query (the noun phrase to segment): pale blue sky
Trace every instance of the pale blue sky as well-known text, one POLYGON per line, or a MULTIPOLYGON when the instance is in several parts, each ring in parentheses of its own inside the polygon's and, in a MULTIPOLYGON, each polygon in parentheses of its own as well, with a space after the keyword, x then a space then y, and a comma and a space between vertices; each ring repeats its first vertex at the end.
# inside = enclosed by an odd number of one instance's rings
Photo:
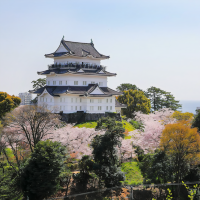
POLYGON ((108 71, 118 73, 117 77, 109 78, 108 86, 114 89, 121 83, 132 83, 144 90, 151 86, 154 86, 170 92, 175 96, 177 100, 200 100, 200 1, 198 0, 129 0, 118 1, 114 0, 62 0, 41 0, 28 1, 24 0, 10 1, 0 0, 0 91, 4 91, 10 94, 18 95, 18 93, 27 91, 32 88, 31 81, 44 76, 37 75, 37 71, 45 70, 52 60, 44 57, 44 54, 54 52, 58 46, 63 35, 65 36, 65 40, 84 42, 89 42, 92 37, 95 46, 100 53, 111 56, 108 61, 102 61, 102 64, 108 66, 108 71))

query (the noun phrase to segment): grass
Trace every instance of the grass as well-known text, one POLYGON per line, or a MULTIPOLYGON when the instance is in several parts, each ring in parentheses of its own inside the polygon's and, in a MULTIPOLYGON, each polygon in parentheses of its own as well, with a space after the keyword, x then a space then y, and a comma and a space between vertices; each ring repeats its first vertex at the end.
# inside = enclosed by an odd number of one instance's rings
MULTIPOLYGON (((93 121, 89 121, 91 122, 86 122, 75 125, 74 127, 83 128, 83 127, 90 128, 95 128, 97 126, 97 122, 93 121)), ((122 120, 123 127, 129 132, 134 130, 134 127, 128 122, 124 120, 122 120)))
POLYGON ((75 127, 82 128, 84 127, 89 128, 95 128, 97 126, 97 122, 94 121, 93 123, 92 121, 90 122, 81 123, 76 125, 75 126, 75 127))
POLYGON ((122 163, 122 164, 121 168, 124 173, 125 171, 126 180, 125 178, 124 184, 131 185, 135 185, 142 184, 143 182, 143 177, 140 170, 138 164, 137 166, 137 162, 125 162, 127 163, 122 163))

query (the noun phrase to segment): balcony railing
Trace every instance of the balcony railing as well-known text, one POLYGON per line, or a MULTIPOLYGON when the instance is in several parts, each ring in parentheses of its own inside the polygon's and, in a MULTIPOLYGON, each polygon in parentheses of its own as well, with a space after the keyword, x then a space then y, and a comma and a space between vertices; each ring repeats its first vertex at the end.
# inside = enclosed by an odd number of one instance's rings
POLYGON ((48 69, 79 69, 81 68, 89 70, 103 69, 104 71, 106 68, 106 66, 101 65, 97 65, 83 64, 85 63, 79 64, 72 63, 62 64, 56 64, 58 63, 54 64, 48 65, 48 69))

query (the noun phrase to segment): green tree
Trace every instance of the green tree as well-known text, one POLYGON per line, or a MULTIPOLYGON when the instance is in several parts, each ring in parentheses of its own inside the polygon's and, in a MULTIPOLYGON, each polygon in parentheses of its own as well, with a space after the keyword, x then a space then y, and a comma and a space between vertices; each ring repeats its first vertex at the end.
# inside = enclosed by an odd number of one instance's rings
POLYGON ((196 110, 197 114, 195 115, 192 123, 192 127, 194 127, 198 128, 198 132, 200 132, 200 110, 196 110))
POLYGON ((92 153, 94 157, 95 165, 96 163, 94 172, 98 175, 100 182, 103 180, 106 187, 110 187, 117 186, 121 184, 122 183, 119 182, 124 180, 124 174, 119 166, 119 159, 117 153, 117 147, 121 146, 121 139, 125 137, 124 136, 123 132, 125 131, 122 124, 120 123, 116 123, 114 119, 110 118, 102 118, 98 120, 96 130, 104 130, 106 131, 104 135, 99 135, 95 136, 91 144, 93 151, 92 153))
POLYGON ((176 110, 182 107, 181 106, 179 103, 179 101, 176 101, 174 96, 169 92, 167 92, 158 88, 151 86, 153 87, 148 88, 146 92, 145 91, 146 96, 150 99, 151 103, 151 107, 153 111, 155 111, 164 108, 171 108, 172 110, 176 110))
POLYGON ((140 111, 147 114, 150 112, 151 107, 150 100, 145 96, 144 92, 137 90, 127 90, 129 91, 124 91, 124 94, 119 96, 118 99, 119 102, 127 105, 127 107, 128 108, 124 109, 124 114, 128 117, 133 117, 133 113, 136 111, 140 111))
POLYGON ((53 142, 48 140, 46 141, 40 141, 36 146, 31 156, 27 161, 22 169, 21 180, 21 186, 25 197, 29 197, 30 200, 42 200, 52 195, 59 189, 60 185, 59 177, 64 168, 64 161, 66 158, 66 148, 58 142, 53 142))
POLYGON ((132 89, 133 90, 139 90, 139 88, 134 84, 135 85, 128 83, 122 83, 124 84, 119 84, 121 85, 116 88, 117 90, 117 91, 121 92, 132 89))
POLYGON ((33 83, 33 89, 36 90, 40 88, 45 86, 46 84, 46 78, 40 78, 35 81, 34 80, 30 83, 33 83))
POLYGON ((9 112, 13 109, 17 107, 21 103, 21 99, 20 98, 13 95, 12 96, 8 94, 5 92, 0 92, 0 119, 8 112, 9 112))

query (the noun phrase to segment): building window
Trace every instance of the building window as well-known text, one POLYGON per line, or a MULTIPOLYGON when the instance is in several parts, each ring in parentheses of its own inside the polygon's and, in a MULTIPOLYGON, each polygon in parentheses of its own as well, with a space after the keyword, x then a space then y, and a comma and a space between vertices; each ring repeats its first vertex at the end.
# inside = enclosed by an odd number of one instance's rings
POLYGON ((94 103, 94 99, 90 99, 90 103, 94 103))
POLYGON ((59 85, 62 85, 62 81, 59 81, 59 85))
POLYGON ((103 86, 103 82, 99 82, 99 86, 103 86))
POLYGON ((50 85, 50 81, 48 81, 48 85, 50 85))
POLYGON ((75 106, 75 110, 77 110, 77 106, 75 106))
POLYGON ((67 82, 66 80, 66 84, 67 86, 67 82))
POLYGON ((102 99, 98 99, 98 103, 102 103, 102 99))
POLYGON ((106 106, 106 110, 108 110, 108 106, 106 106))
POLYGON ((80 105, 80 110, 82 110, 82 107, 80 105))
POLYGON ((53 85, 56 85, 56 81, 53 81, 53 85))
POLYGON ((75 102, 77 103, 78 102, 78 98, 77 97, 75 102))
POLYGON ((65 106, 63 106, 63 110, 65 110, 65 106))
POLYGON ((108 101, 110 100, 106 99, 106 103, 108 103, 108 101))
POLYGON ((60 102, 62 102, 62 98, 60 96, 60 102))
POLYGON ((98 106, 98 110, 102 110, 102 106, 98 106))
POLYGON ((95 84, 95 82, 93 81, 91 81, 91 84, 95 84))
POLYGON ((81 104, 82 100, 80 97, 80 102, 81 104))
POLYGON ((78 81, 74 81, 74 85, 78 85, 78 81))
POLYGON ((47 99, 46 97, 46 101, 47 103, 47 99))
POLYGON ((112 99, 110 99, 110 103, 112 103, 112 99))
POLYGON ((51 97, 50 102, 52 102, 52 98, 51 97))
POLYGON ((93 111, 94 110, 94 106, 90 106, 90 110, 93 111))
POLYGON ((73 103, 73 98, 71 98, 71 103, 73 103))
POLYGON ((83 81, 83 85, 87 85, 87 81, 83 81))
POLYGON ((112 110, 112 106, 110 106, 110 110, 112 110))
POLYGON ((60 106, 60 110, 62 110, 62 106, 60 106))
POLYGON ((73 110, 73 106, 71 106, 71 110, 73 110))

